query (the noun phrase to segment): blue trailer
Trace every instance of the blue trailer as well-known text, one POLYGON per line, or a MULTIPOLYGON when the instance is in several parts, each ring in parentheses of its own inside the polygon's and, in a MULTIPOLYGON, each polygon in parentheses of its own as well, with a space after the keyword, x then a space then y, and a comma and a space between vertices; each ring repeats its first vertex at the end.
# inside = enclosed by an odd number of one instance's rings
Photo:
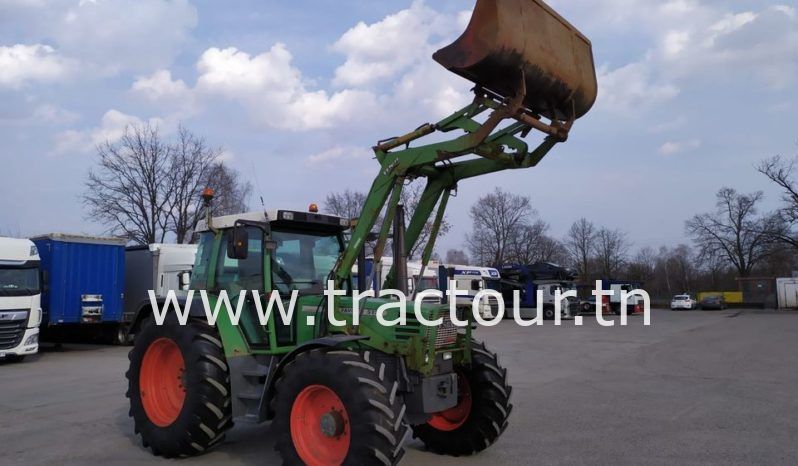
POLYGON ((40 253, 43 286, 42 297, 43 320, 42 327, 45 335, 62 335, 68 331, 81 330, 82 334, 87 333, 106 336, 112 340, 123 337, 125 247, 126 239, 110 237, 97 237, 55 233, 32 238, 40 253))

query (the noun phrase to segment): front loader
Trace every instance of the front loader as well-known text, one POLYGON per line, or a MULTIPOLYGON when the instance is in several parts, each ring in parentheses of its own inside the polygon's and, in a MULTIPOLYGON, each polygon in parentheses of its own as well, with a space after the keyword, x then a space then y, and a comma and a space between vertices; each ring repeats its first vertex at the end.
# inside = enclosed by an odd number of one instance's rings
MULTIPOLYGON (((461 180, 510 169, 534 167, 557 144, 566 140, 574 121, 588 111, 596 98, 596 82, 590 41, 539 0, 478 0, 471 23, 459 39, 432 57, 448 69, 475 83, 473 102, 436 123, 422 125, 410 133, 378 142, 373 149, 380 166, 358 220, 344 219, 311 211, 272 210, 207 219, 198 226, 199 247, 190 287, 197 294, 205 292, 212 309, 225 294, 242 309, 238 325, 223 311, 212 326, 207 322, 201 299, 195 294, 186 326, 171 312, 160 326, 153 317, 134 323, 135 342, 130 357, 128 398, 136 432, 155 454, 170 457, 197 455, 219 444, 234 421, 272 422, 273 442, 286 465, 394 465, 401 460, 408 435, 418 437, 430 451, 454 456, 475 454, 494 443, 509 424, 511 387, 496 355, 472 337, 471 315, 462 316, 468 325, 455 326, 447 304, 422 304, 422 317, 437 324, 426 327, 410 310, 404 325, 382 326, 374 315, 382 305, 388 321, 399 316, 401 301, 382 298, 361 299, 358 325, 353 320, 354 290, 362 291, 366 280, 353 284, 351 271, 379 217, 385 219, 373 250, 375 264, 381 260, 393 224, 394 257, 402 258, 414 247, 423 228, 432 220, 432 234, 423 249, 422 264, 428 263, 447 203, 461 180), (400 196, 404 184, 419 178, 427 179, 424 193, 405 230, 400 196), (296 313, 287 323, 274 311, 263 326, 258 315, 276 291, 296 313), (334 297, 330 310, 324 291, 329 279, 345 294, 334 297), (534 130, 546 135, 533 149, 523 139, 534 130), (435 132, 437 142, 413 145, 435 132)), ((401 260, 395 260, 382 288, 407 287, 406 269, 401 260)))

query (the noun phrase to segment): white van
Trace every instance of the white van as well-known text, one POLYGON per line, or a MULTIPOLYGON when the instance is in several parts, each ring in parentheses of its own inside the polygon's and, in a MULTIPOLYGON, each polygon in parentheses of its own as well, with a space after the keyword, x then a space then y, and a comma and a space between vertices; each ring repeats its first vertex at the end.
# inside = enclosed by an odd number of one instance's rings
POLYGON ((40 260, 37 249, 32 240, 0 237, 0 360, 18 361, 27 356, 38 352, 39 327, 42 317, 40 279, 40 260))

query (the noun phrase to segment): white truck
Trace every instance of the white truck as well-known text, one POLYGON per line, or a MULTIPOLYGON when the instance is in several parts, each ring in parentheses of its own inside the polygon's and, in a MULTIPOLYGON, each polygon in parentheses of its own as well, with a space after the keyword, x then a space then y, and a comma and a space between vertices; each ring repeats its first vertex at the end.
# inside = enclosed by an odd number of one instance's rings
POLYGON ((29 240, 23 239, 0 237, 0 360, 19 361, 27 356, 38 352, 39 327, 42 318, 40 278, 40 258, 35 244, 29 240))
MULTIPOLYGON (((166 298, 168 291, 174 290, 178 297, 187 292, 197 251, 197 245, 174 244, 161 244, 157 243, 144 246, 134 246, 126 248, 125 255, 125 304, 123 320, 126 324, 124 328, 125 333, 132 322, 136 321, 140 312, 144 311, 149 312, 151 305, 148 291, 152 289, 157 298, 162 299, 166 298)), ((121 341, 131 341, 131 335, 119 335, 121 341)))
MULTIPOLYGON (((482 290, 490 289, 501 292, 500 274, 497 268, 448 264, 439 266, 439 289, 445 293, 448 288, 447 279, 456 283, 458 290, 465 290, 468 294, 457 297, 457 306, 467 306, 469 310, 473 304, 474 297, 482 290)), ((479 304, 479 314, 486 319, 492 318, 498 310, 498 302, 495 298, 485 295, 479 304)))
MULTIPOLYGON (((428 289, 437 289, 445 295, 447 288, 447 279, 456 281, 458 290, 464 290, 469 294, 457 297, 456 305, 470 311, 474 296, 481 290, 490 288, 498 291, 500 276, 498 269, 483 267, 456 265, 443 265, 431 260, 422 273, 422 263, 418 261, 407 261, 408 298, 413 298, 415 293, 428 289)), ((369 287, 379 292, 381 285, 385 280, 393 264, 393 257, 383 257, 380 262, 374 267, 373 258, 366 258, 367 268, 366 273, 372 274, 373 282, 369 287)), ((493 315, 498 306, 494 299, 486 296, 480 304, 479 311, 482 317, 488 319, 493 315)), ((356 264, 352 270, 353 276, 357 276, 358 269, 356 264)), ((424 302, 434 302, 428 298, 424 302)))

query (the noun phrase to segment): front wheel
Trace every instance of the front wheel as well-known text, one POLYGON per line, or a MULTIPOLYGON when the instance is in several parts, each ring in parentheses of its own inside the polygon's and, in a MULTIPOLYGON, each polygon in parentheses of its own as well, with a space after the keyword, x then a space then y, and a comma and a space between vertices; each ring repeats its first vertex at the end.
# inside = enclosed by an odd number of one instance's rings
POLYGON ((129 382, 127 395, 130 400, 130 415, 134 420, 136 433, 141 435, 144 446, 151 448, 154 454, 169 457, 198 455, 221 441, 226 430, 232 426, 231 416, 229 372, 220 339, 215 328, 198 321, 191 321, 184 327, 171 314, 161 326, 150 319, 137 335, 133 348, 129 353, 130 365, 126 376, 129 382))
POLYGON ((397 392, 398 384, 387 379, 384 364, 371 365, 369 352, 360 353, 343 349, 314 349, 300 354, 285 367, 275 386, 276 393, 272 403, 275 413, 273 432, 277 433, 276 448, 286 465, 326 466, 331 465, 396 465, 404 454, 404 441, 410 429, 403 421, 404 402, 397 392))
POLYGON ((430 451, 441 454, 456 456, 471 455, 479 452, 493 444, 506 429, 512 408, 510 397, 512 389, 507 382, 507 371, 499 365, 498 358, 481 343, 473 342, 472 349, 472 363, 470 367, 461 367, 456 369, 458 373, 458 405, 443 412, 433 414, 430 420, 425 424, 413 426, 414 436, 420 439, 430 451))

